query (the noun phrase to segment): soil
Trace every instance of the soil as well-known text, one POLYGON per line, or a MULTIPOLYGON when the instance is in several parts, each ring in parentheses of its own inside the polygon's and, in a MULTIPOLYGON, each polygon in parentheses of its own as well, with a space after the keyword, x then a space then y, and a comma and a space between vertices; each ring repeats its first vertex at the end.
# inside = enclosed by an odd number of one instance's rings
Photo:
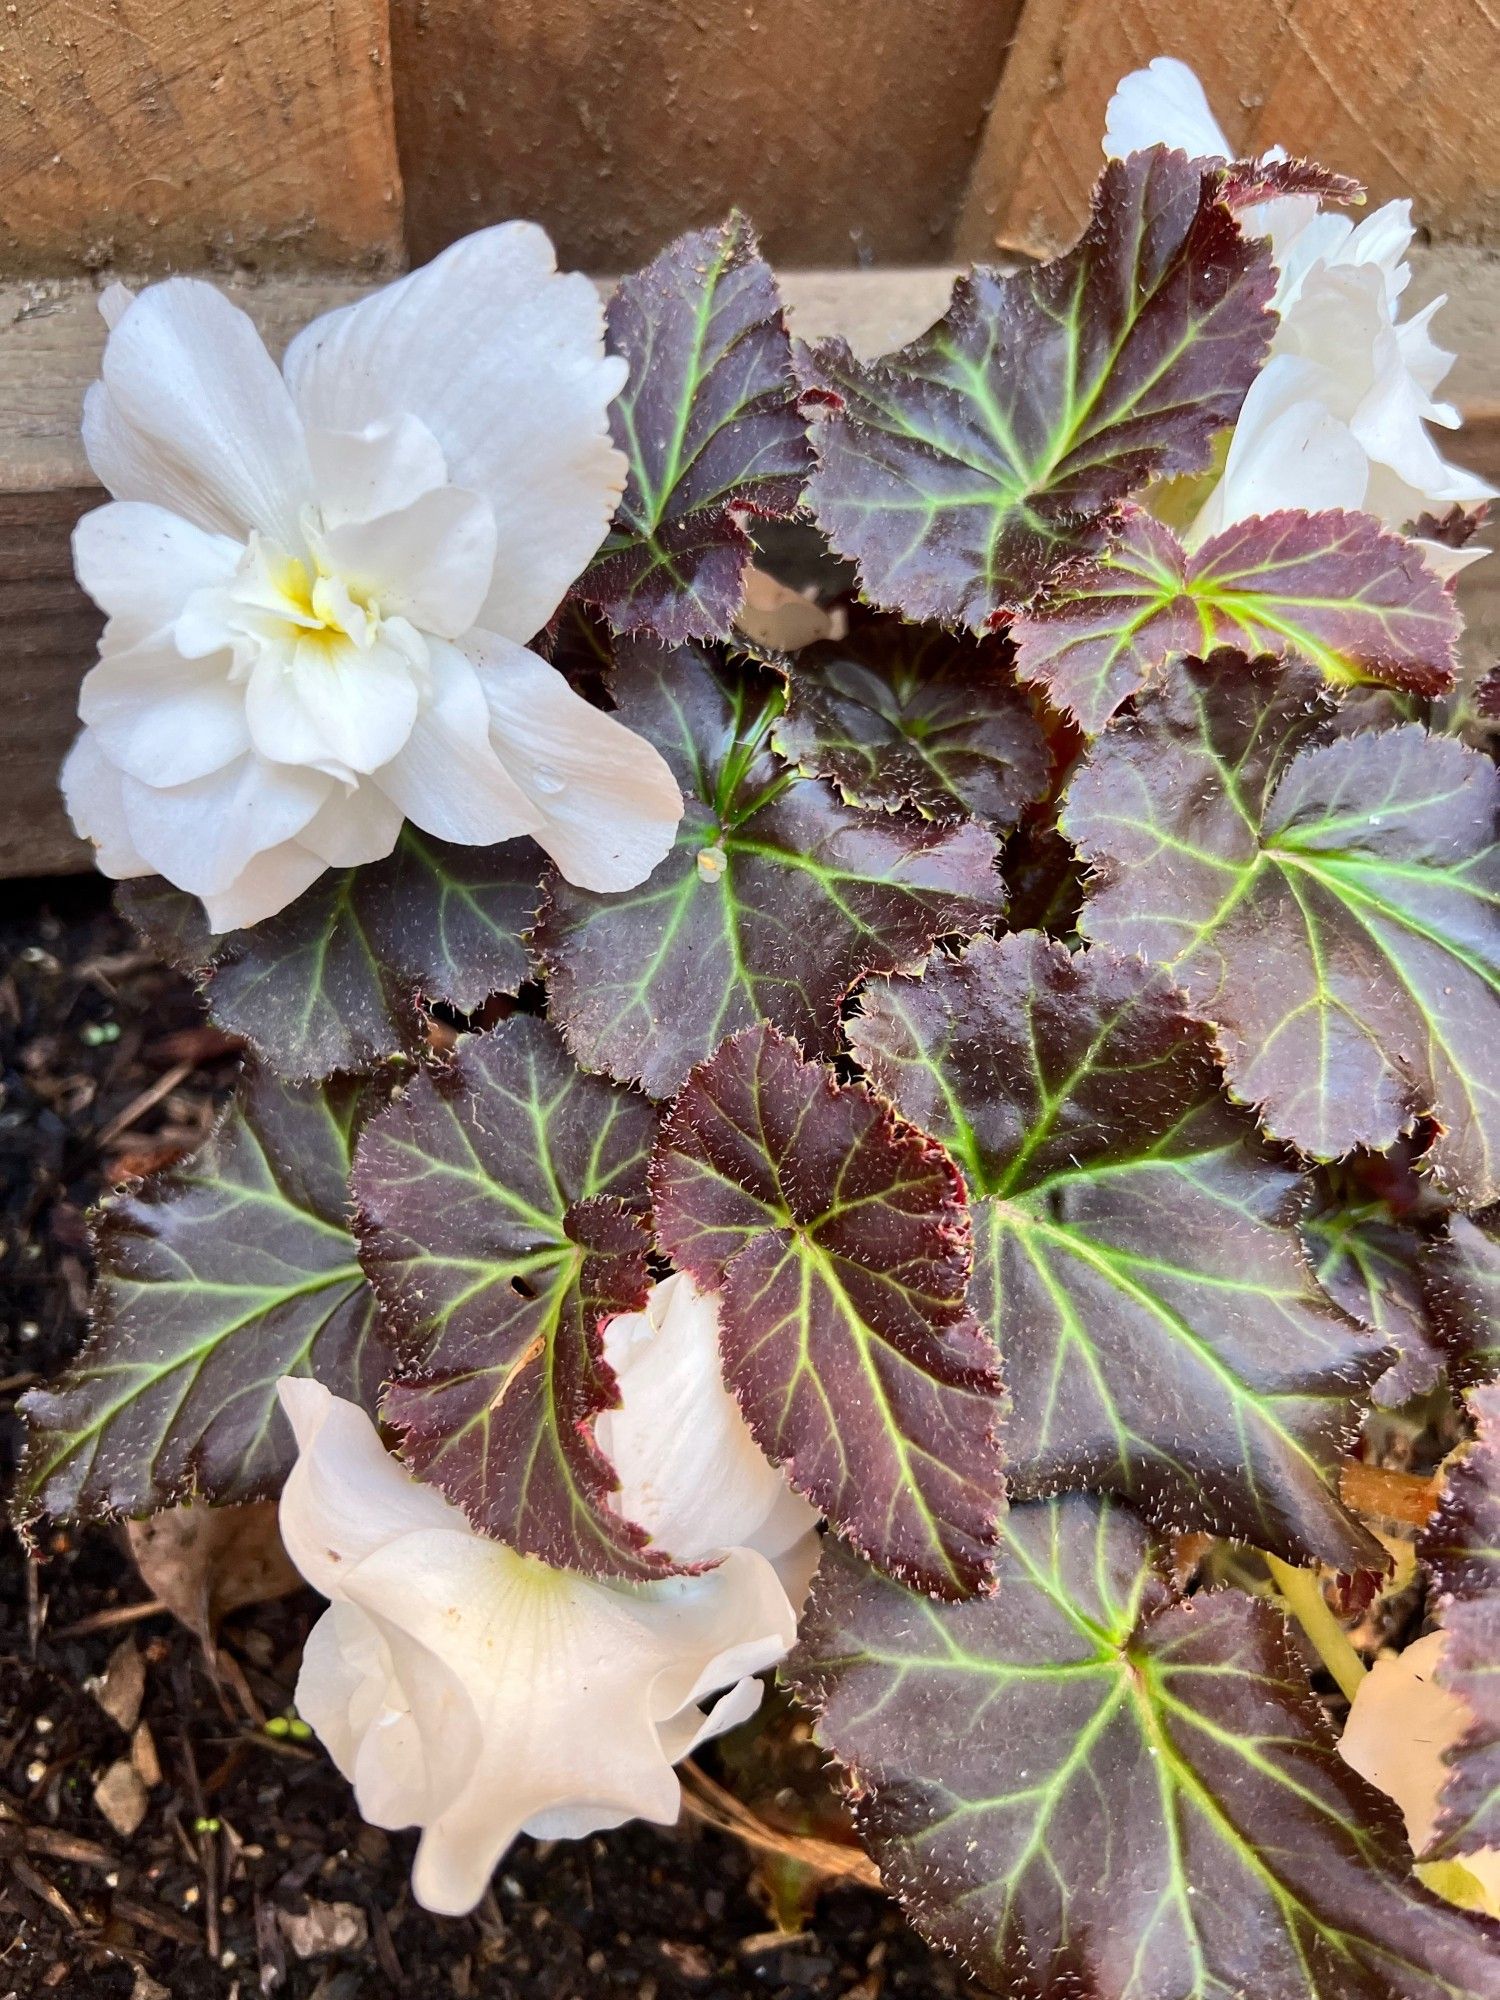
MULTIPOLYGON (((966 1989, 954 1967, 925 1948, 878 1892, 841 1888, 817 1896, 739 1841, 692 1822, 668 1831, 638 1826, 578 1843, 517 1842, 473 1919, 436 1920, 413 1906, 406 1883, 414 1838, 364 1827, 345 1783, 314 1744, 286 1731, 300 1648, 321 1601, 305 1591, 232 1614, 219 1629, 217 1670, 196 1637, 153 1603, 116 1530, 41 1527, 34 1556, 7 1530, 0 1554, 0 2000, 55 1994, 70 2000, 368 2000, 391 1994, 462 2000, 716 2000, 720 1997, 952 2000, 966 1989), (95 1785, 121 1763, 146 1785, 146 1814, 132 1833, 96 1803, 95 1785), (144 1668, 139 1719, 124 1729, 98 1699, 137 1671, 144 1668), (788 1937, 774 1927, 798 1901, 812 1906, 806 1928, 788 1937)), ((8 1476, 20 1440, 15 1397, 65 1364, 85 1334, 89 1256, 86 1210, 114 1182, 167 1164, 201 1139, 235 1074, 236 1048, 206 1024, 191 989, 140 951, 97 880, 6 886, 0 938, 0 1433, 8 1476)), ((822 1833, 837 1810, 827 1792, 810 1808, 822 1833)), ((744 1738, 724 1756, 747 1764, 744 1738)))

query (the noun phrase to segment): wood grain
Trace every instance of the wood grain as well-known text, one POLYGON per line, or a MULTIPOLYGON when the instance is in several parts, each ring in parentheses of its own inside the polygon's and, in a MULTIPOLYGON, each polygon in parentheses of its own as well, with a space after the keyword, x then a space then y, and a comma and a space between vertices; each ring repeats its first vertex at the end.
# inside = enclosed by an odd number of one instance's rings
POLYGON ((999 247, 1030 253, 1055 251, 1076 235, 1098 165, 1107 103, 1119 78, 1159 54, 1175 55, 1197 69, 1229 139, 1247 155, 1277 143, 1365 181, 1374 202, 1413 194, 1419 218, 1435 237, 1500 244, 1500 16, 1487 0, 1253 0, 1028 0, 987 125, 955 236, 956 255, 980 259, 999 247))
POLYGON ((717 221, 734 205, 751 215, 773 260, 835 266, 944 258, 985 112, 995 87, 1020 0, 570 0, 391 0, 396 99, 411 256, 421 262, 457 235, 489 221, 524 215, 548 226, 566 262, 599 271, 641 264, 681 229, 717 221))
MULTIPOLYGON (((91 865, 91 851, 72 834, 56 790, 58 768, 74 733, 78 684, 92 657, 101 620, 73 580, 68 538, 79 515, 103 499, 81 450, 77 424, 84 390, 97 373, 105 334, 90 283, 0 285, 0 630, 5 637, 7 707, 2 733, 6 781, 0 792, 0 878, 81 870, 91 865)), ((1411 294, 1414 307, 1443 289, 1451 296, 1439 330, 1464 352, 1451 381, 1470 423, 1452 445, 1453 455, 1500 486, 1500 360, 1490 333, 1500 316, 1500 263, 1473 252, 1418 253, 1411 294)), ((912 337, 942 312, 954 273, 940 268, 867 272, 790 272, 782 279, 794 326, 808 340, 841 332, 862 355, 882 353, 912 337)), ((354 282, 301 278, 225 287, 253 316, 275 352, 307 321, 367 289, 354 282)), ((1500 561, 1499 557, 1464 574, 1460 595, 1470 622, 1469 657, 1487 661, 1500 658, 1500 561)))
POLYGON ((402 252, 402 225, 385 0, 97 0, 22 0, 0 12, 0 267, 12 272, 201 263, 258 268, 300 263, 388 269, 402 252))

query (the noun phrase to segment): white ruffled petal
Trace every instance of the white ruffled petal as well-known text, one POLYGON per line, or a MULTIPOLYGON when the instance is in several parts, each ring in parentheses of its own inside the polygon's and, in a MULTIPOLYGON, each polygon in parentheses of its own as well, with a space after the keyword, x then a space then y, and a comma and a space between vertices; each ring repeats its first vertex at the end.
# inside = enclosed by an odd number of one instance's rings
POLYGON ((491 505, 484 497, 450 485, 417 496, 409 505, 362 522, 349 522, 326 531, 321 542, 329 565, 351 589, 364 589, 379 603, 383 614, 402 616, 424 633, 455 639, 473 626, 489 590, 496 554, 496 529, 491 505))
POLYGON ((78 714, 95 732, 101 748, 122 771, 150 786, 165 787, 188 783, 221 769, 250 749, 243 690, 229 681, 229 656, 185 659, 166 636, 125 651, 108 651, 82 681, 78 714))
POLYGON ((1313 364, 1291 355, 1272 358, 1250 388, 1233 434, 1223 474, 1192 527, 1188 541, 1197 544, 1238 520, 1286 509, 1358 509, 1364 504, 1369 478, 1368 457, 1345 423, 1329 410, 1319 395, 1324 373, 1313 364))
POLYGON ((62 766, 60 781, 64 801, 77 834, 95 844, 97 867, 107 876, 118 881, 153 873, 152 864, 137 851, 127 823, 122 796, 122 773, 105 756, 95 733, 86 727, 77 737, 62 766))
POLYGON ((414 414, 439 441, 452 482, 489 498, 498 528, 498 554, 492 587, 478 623, 523 643, 541 629, 602 541, 624 482, 625 463, 609 442, 607 409, 626 377, 624 361, 604 354, 602 305, 593 284, 580 274, 559 274, 546 232, 529 223, 513 222, 477 232, 453 245, 423 269, 314 323, 293 341, 284 364, 298 406, 310 427, 348 431, 414 414))
POLYGON ((1490 548, 1472 542, 1456 548, 1447 544, 1422 538, 1414 538, 1413 545, 1428 568, 1441 579, 1450 579, 1491 553, 1490 548))
MULTIPOLYGON (((367 1732, 384 1720, 383 1694, 391 1679, 389 1652, 375 1625, 354 1606, 333 1603, 314 1624, 305 1642, 295 1697, 299 1715, 312 1727, 344 1778, 354 1782, 360 1746, 367 1732)), ((375 1824, 389 1824, 373 1815, 362 1801, 361 1813, 375 1824)), ((411 1823, 407 1816, 393 1822, 397 1826, 411 1823)))
MULTIPOLYGON (((193 782, 169 788, 154 788, 126 775, 121 780, 126 821, 133 845, 154 869, 178 886, 205 899, 227 893, 255 858, 295 838, 326 798, 333 781, 320 772, 273 764, 253 754, 193 782)), ((315 862, 310 881, 323 865, 315 862)))
POLYGON ((376 774, 379 786, 414 824, 438 838, 462 844, 485 845, 537 831, 543 818, 497 757, 489 740, 490 713, 478 676, 468 659, 453 645, 434 640, 430 648, 430 692, 405 747, 376 774))
POLYGON ((313 634, 284 653, 270 649, 256 662, 244 690, 245 713, 253 743, 263 757, 339 777, 374 771, 399 753, 410 737, 421 703, 410 652, 380 640, 367 648, 313 634))
POLYGON ((298 840, 284 840, 251 856, 226 889, 204 890, 203 905, 211 932, 241 931, 277 915, 315 883, 328 864, 298 840))
POLYGON ((72 537, 74 565, 80 584, 109 619, 105 642, 113 649, 129 648, 155 636, 174 622, 192 591, 229 582, 242 552, 239 544, 226 536, 209 533, 165 508, 140 502, 115 501, 82 516, 72 537))
POLYGON ((474 632, 463 645, 476 670, 488 705, 494 750, 537 812, 534 836, 569 882, 594 891, 619 892, 643 882, 671 849, 684 808, 680 790, 666 762, 651 744, 574 692, 562 674, 535 655, 489 632, 474 632))
POLYGON ((736 1545, 753 1548, 770 1558, 781 1557, 801 1536, 814 1536, 819 1517, 761 1452, 723 1378, 719 1348, 717 1302, 680 1272, 654 1287, 644 1310, 615 1317, 605 1329, 605 1355, 618 1380, 622 1407, 602 1413, 595 1424, 596 1439, 622 1481, 614 1504, 681 1562, 694 1562, 736 1545))
POLYGON ((85 399, 84 445, 97 477, 117 499, 156 502, 206 529, 244 537, 253 528, 272 534, 287 549, 296 546, 302 509, 311 498, 311 477, 303 430, 286 386, 249 318, 209 283, 176 277, 142 291, 114 326, 106 344, 99 386, 85 399))
POLYGON ((1233 157, 1231 145, 1214 118, 1201 82, 1189 66, 1174 58, 1161 56, 1122 79, 1108 105, 1103 146, 1106 157, 1122 157, 1160 144, 1176 148, 1194 157, 1233 157))
POLYGON ((1457 428, 1462 419, 1452 405, 1431 400, 1451 370, 1457 356, 1437 345, 1431 336, 1431 325, 1437 314, 1447 302, 1446 295, 1439 295, 1410 319, 1394 328, 1402 361, 1428 400, 1427 419, 1448 428, 1457 428))
MULTIPOLYGON (((1408 519, 1428 506, 1438 511, 1455 502, 1470 505, 1493 496, 1494 489, 1476 476, 1445 461, 1424 424, 1434 405, 1406 366, 1393 332, 1388 329, 1376 348, 1373 378, 1351 419, 1350 428, 1371 460, 1418 497, 1419 505, 1407 507, 1402 517, 1408 519)), ((1397 507, 1405 505, 1404 498, 1395 500, 1397 507)))
POLYGON ((299 843, 332 867, 343 868, 358 866, 384 859, 394 850, 403 822, 402 812, 369 778, 349 790, 337 786, 298 837, 299 843))
POLYGON ((369 520, 403 507, 420 495, 443 486, 449 477, 442 447, 423 423, 404 413, 390 419, 373 422, 356 431, 308 430, 307 441, 318 510, 326 526, 369 520))

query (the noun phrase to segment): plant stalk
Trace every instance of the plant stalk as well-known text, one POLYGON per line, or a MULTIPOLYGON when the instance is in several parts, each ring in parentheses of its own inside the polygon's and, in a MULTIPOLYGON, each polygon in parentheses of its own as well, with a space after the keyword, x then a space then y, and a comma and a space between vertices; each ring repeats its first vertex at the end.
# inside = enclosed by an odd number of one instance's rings
POLYGON ((1265 1556, 1276 1588, 1343 1694, 1351 1702, 1369 1670, 1326 1603, 1317 1570, 1294 1567, 1272 1555, 1265 1556))

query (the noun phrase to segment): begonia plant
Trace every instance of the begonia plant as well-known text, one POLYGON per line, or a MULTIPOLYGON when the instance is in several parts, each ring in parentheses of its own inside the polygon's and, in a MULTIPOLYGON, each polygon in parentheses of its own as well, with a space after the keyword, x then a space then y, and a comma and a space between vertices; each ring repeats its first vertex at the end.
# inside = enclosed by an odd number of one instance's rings
POLYGON ((278 370, 246 317, 206 282, 104 292, 109 338, 83 435, 110 500, 78 526, 78 575, 108 617, 63 783, 142 936, 199 980, 212 1019, 248 1046, 238 1090, 201 1152, 103 1204, 92 1337, 64 1379, 29 1394, 24 1507, 88 1520, 279 1495, 287 1551, 329 1606, 307 1644, 297 1703, 376 1825, 420 1827, 414 1893, 434 1911, 470 1909, 517 1833, 564 1838, 678 1811, 677 1762, 751 1713, 772 1667, 808 1708, 881 1875, 921 1930, 1016 2000, 1447 2000, 1500 1991, 1500 1405, 1500 953, 1497 770, 1454 595, 1489 489, 1442 457, 1433 308, 1402 318, 1408 205, 1353 218, 1354 184, 1282 153, 1236 162, 1191 72, 1161 59, 1121 85, 1084 234, 1055 261, 963 275, 941 320, 893 354, 798 343, 746 220, 690 233, 601 302, 527 223, 490 228, 298 335, 278 370), (1349 1607, 1383 1603, 1392 1526, 1357 1488, 1394 1410, 1459 1449, 1415 1555, 1424 1594, 1353 1642, 1349 1607), (751 634, 746 579, 792 546, 823 636, 788 650, 751 634))

